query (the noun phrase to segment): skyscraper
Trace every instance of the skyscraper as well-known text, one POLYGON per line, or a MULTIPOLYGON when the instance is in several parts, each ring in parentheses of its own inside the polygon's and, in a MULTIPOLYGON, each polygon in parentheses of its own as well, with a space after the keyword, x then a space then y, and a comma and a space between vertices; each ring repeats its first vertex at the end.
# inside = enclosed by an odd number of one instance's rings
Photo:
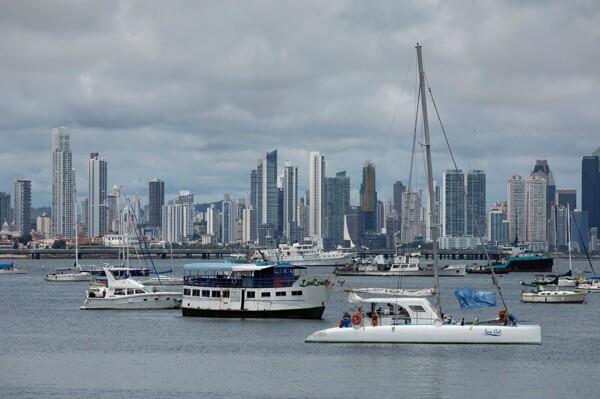
POLYGON ((572 189, 557 189, 555 192, 555 197, 554 204, 561 205, 565 207, 569 206, 570 210, 573 210, 577 208, 577 197, 576 190, 572 189))
POLYGON ((510 177, 507 182, 507 217, 510 224, 509 231, 509 241, 521 241, 525 239, 526 235, 526 225, 527 197, 525 180, 520 175, 516 174, 510 177))
POLYGON ((10 217, 11 203, 11 198, 10 193, 0 192, 0 230, 4 223, 10 224, 11 222, 10 217))
POLYGON ((194 233, 193 229, 194 205, 194 195, 187 190, 180 190, 179 194, 175 200, 175 204, 184 205, 186 209, 183 209, 182 213, 184 220, 182 225, 184 229, 182 233, 184 238, 191 238, 194 233))
POLYGON ((546 231, 547 224, 546 221, 546 187, 547 189, 546 179, 536 172, 526 180, 527 200, 527 241, 532 242, 542 242, 547 240, 546 231))
POLYGON ((376 172, 375 165, 370 161, 366 161, 363 167, 362 181, 359 193, 359 203, 361 210, 365 213, 364 215, 365 231, 375 231, 376 227, 376 211, 377 203, 376 180, 376 172))
POLYGON ((321 152, 310 152, 309 157, 309 234, 313 240, 317 242, 322 239, 323 217, 323 195, 325 171, 325 163, 324 156, 319 153, 321 152))
POLYGON ((16 179, 14 185, 14 200, 15 222, 17 232, 22 235, 25 234, 30 233, 32 229, 31 218, 31 180, 24 180, 16 179))
POLYGON ((87 212, 88 232, 89 237, 93 237, 104 236, 107 231, 107 205, 106 201, 107 193, 107 162, 96 153, 91 153, 88 163, 88 183, 89 199, 87 212))
POLYGON ((324 226, 323 235, 330 241, 334 243, 343 244, 344 236, 344 215, 347 208, 350 204, 350 177, 346 175, 346 171, 336 173, 336 177, 329 178, 325 178, 324 183, 324 203, 323 212, 324 226))
POLYGON ((268 225, 270 230, 269 235, 278 233, 275 230, 279 224, 279 193, 277 185, 277 150, 266 153, 263 157, 257 160, 257 169, 251 173, 251 205, 256 204, 256 214, 257 218, 256 223, 252 233, 256 232, 258 240, 258 228, 262 225, 268 225))
POLYGON ((402 207, 403 205, 402 214, 402 230, 401 241, 403 244, 412 243, 418 237, 422 236, 423 226, 421 215, 421 193, 408 189, 403 194, 402 207))
POLYGON ((298 168, 293 166, 289 160, 284 163, 283 184, 283 233, 291 244, 299 240, 298 233, 298 220, 297 216, 298 206, 298 168))
POLYGON ((546 221, 550 218, 551 213, 551 209, 554 204, 555 196, 556 186, 552 171, 549 168, 547 160, 536 160, 536 163, 532 172, 530 176, 536 173, 538 173, 540 177, 544 178, 546 183, 546 221))
POLYGON ((581 210, 587 213, 589 228, 593 227, 600 228, 600 146, 593 154, 592 156, 584 156, 582 162, 582 181, 581 185, 582 189, 581 204, 581 210))
POLYGON ((162 207, 164 204, 164 182, 156 178, 149 182, 149 194, 148 217, 148 224, 153 227, 160 227, 162 224, 162 207))
POLYGON ((471 170, 466 175, 467 208, 466 211, 466 235, 473 236, 485 236, 486 230, 486 176, 484 170, 471 170))
POLYGON ((52 129, 52 157, 53 161, 52 192, 52 236, 74 237, 75 219, 76 215, 75 206, 76 195, 75 174, 72 163, 72 155, 70 147, 70 136, 66 127, 61 127, 52 129))
POLYGON ((465 176, 462 170, 456 169, 452 169, 446 171, 443 175, 443 181, 442 200, 443 206, 442 210, 443 214, 442 219, 442 235, 448 237, 460 237, 465 235, 465 228, 466 224, 465 211, 466 212, 464 190, 465 192, 465 176))

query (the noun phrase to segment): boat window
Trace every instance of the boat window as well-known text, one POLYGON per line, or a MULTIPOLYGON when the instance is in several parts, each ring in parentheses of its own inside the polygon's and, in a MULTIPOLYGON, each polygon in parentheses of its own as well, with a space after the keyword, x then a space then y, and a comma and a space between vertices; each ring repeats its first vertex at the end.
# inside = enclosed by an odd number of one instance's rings
POLYGON ((184 288, 184 295, 189 296, 191 292, 192 291, 188 288, 184 288))
POLYGON ((124 295, 124 293, 122 289, 115 289, 114 294, 115 295, 124 295))
POLYGON ((200 290, 196 289, 192 290, 192 296, 200 296, 200 290))
POLYGON ((210 297, 210 291, 208 290, 202 290, 202 295, 200 296, 205 297, 210 297))
POLYGON ((135 290, 133 289, 128 289, 127 291, 127 295, 133 295, 135 292, 135 290))
POLYGON ((230 291, 223 291, 222 293, 222 297, 227 298, 231 297, 230 296, 230 291))
POLYGON ((296 290, 298 291, 292 291, 291 294, 293 296, 300 296, 302 295, 302 291, 300 290, 296 290))
POLYGON ((269 292, 262 292, 261 295, 261 297, 270 297, 271 295, 271 293, 269 292))
POLYGON ((135 292, 137 294, 141 294, 145 293, 144 290, 140 289, 136 289, 135 292))
POLYGON ((246 296, 246 298, 255 298, 255 292, 253 291, 247 291, 246 296))
POLYGON ((280 291, 276 292, 276 295, 277 297, 286 296, 286 292, 284 291, 282 291, 278 292, 280 291))
POLYGON ((426 311, 422 306, 418 305, 409 305, 409 307, 412 311, 417 312, 426 312, 426 311))
POLYGON ((212 297, 215 298, 219 298, 221 295, 221 291, 215 290, 213 291, 212 292, 212 297))

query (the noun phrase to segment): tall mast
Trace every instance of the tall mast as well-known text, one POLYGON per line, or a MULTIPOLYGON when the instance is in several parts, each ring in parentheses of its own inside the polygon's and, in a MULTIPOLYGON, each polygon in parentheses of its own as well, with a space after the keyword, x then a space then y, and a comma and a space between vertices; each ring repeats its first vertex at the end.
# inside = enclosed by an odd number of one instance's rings
POLYGON ((420 92, 423 118, 424 138, 424 145, 426 152, 429 198, 430 223, 432 244, 432 250, 434 273, 434 289, 436 301, 436 310, 439 316, 441 316, 441 302, 439 286, 438 253, 438 236, 434 190, 429 131, 427 111, 427 105, 425 89, 425 77, 422 58, 421 47, 417 42, 417 53, 420 81, 420 92))

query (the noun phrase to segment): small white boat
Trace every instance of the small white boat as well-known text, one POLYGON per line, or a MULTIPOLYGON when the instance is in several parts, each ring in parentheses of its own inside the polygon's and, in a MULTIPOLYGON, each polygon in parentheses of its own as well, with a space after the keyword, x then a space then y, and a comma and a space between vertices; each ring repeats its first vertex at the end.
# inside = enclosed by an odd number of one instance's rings
POLYGON ((22 269, 15 267, 13 263, 3 263, 5 264, 0 264, 0 274, 26 274, 27 270, 22 269))
POLYGON ((71 268, 61 269, 57 269, 54 271, 46 273, 45 280, 48 281, 62 282, 71 281, 90 281, 92 277, 90 273, 83 271, 78 263, 75 267, 75 271, 71 268))
POLYGON ((146 280, 140 282, 144 285, 156 286, 167 285, 171 286, 172 285, 181 285, 185 284, 183 278, 179 278, 170 276, 162 276, 158 277, 153 277, 146 280))
MULTIPOLYGON (((309 243, 303 244, 295 243, 291 245, 287 244, 280 244, 277 249, 270 249, 266 251, 267 260, 274 262, 288 263, 297 266, 342 266, 348 263, 355 254, 340 249, 325 251, 321 245, 316 245, 309 243)), ((254 259, 260 260, 264 259, 262 251, 258 254, 255 254, 254 259)))
POLYGON ((527 303, 584 303, 586 300, 586 295, 591 291, 585 290, 570 291, 564 290, 559 290, 539 289, 531 292, 521 292, 521 298, 522 302, 527 303))
POLYGON ((86 296, 84 304, 79 308, 83 310, 94 309, 118 309, 122 310, 137 309, 173 309, 181 307, 182 292, 166 292, 151 290, 132 278, 116 279, 108 268, 104 268, 107 280, 107 285, 92 285, 86 291, 86 296))
POLYGON ((577 285, 576 291, 580 291, 580 290, 592 292, 600 292, 600 280, 596 279, 592 279, 594 280, 587 280, 584 282, 577 285))

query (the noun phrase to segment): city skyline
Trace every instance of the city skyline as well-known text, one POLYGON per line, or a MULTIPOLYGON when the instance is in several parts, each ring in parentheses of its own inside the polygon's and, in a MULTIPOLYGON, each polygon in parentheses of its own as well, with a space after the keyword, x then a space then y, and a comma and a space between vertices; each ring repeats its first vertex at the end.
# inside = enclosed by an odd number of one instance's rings
POLYGON ((384 201, 392 197, 392 186, 396 179, 408 183, 415 106, 407 98, 413 84, 407 74, 416 42, 422 43, 427 75, 458 164, 453 166, 432 118, 432 146, 437 182, 446 169, 480 169, 486 171, 489 202, 503 199, 506 178, 515 173, 526 176, 536 159, 546 159, 551 166, 557 187, 580 190, 580 158, 591 153, 589 144, 597 135, 600 73, 595 66, 600 56, 599 29, 594 19, 599 7, 595 3, 519 2, 435 3, 409 2, 372 5, 337 1, 323 3, 301 3, 291 7, 275 2, 236 5, 180 3, 135 3, 126 7, 108 1, 98 8, 93 4, 5 4, 0 19, 4 27, 0 113, 0 136, 5 144, 0 162, 0 192, 11 192, 14 177, 31 180, 33 207, 50 205, 52 172, 48 160, 48 130, 61 125, 69 129, 79 199, 83 198, 88 153, 102 153, 110 165, 109 186, 122 186, 127 195, 144 194, 147 182, 155 176, 166 182, 165 195, 170 198, 183 188, 192 191, 198 203, 214 202, 226 193, 240 198, 247 189, 247 171, 258 155, 273 147, 299 168, 299 191, 308 187, 308 174, 303 172, 309 152, 318 151, 326 157, 329 171, 346 171, 351 178, 351 203, 357 204, 362 163, 370 159, 377 167, 378 197, 384 201))

